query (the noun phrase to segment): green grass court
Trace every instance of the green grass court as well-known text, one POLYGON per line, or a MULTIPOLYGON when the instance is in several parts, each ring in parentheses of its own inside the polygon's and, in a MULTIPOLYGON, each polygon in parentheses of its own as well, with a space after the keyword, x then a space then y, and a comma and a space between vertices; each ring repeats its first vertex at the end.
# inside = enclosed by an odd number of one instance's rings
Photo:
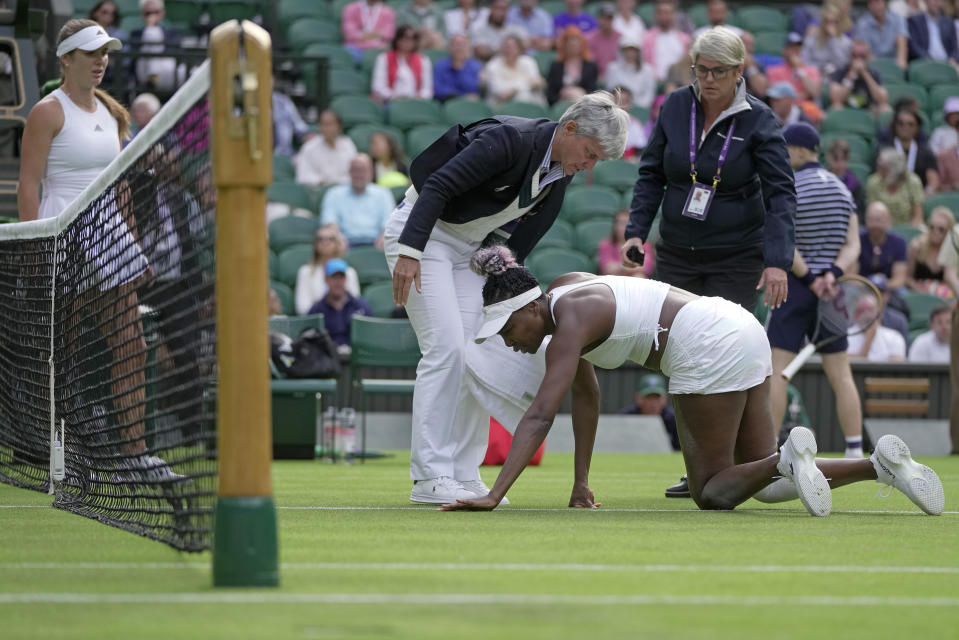
MULTIPOLYGON (((351 466, 309 462, 277 462, 273 467, 280 536, 281 588, 272 590, 212 589, 209 554, 190 555, 51 507, 46 495, 0 485, 0 638, 82 639, 349 638, 375 639, 694 638, 889 638, 932 639, 956 637, 959 614, 959 457, 919 459, 936 469, 946 488, 946 512, 940 517, 925 516, 900 492, 878 498, 876 482, 836 489, 829 518, 810 518, 798 501, 771 506, 751 501, 733 512, 698 512, 691 501, 662 498, 663 487, 676 481, 683 468, 680 455, 595 455, 591 485, 603 507, 593 512, 565 508, 572 476, 572 454, 546 453, 543 466, 527 470, 509 494, 513 504, 490 513, 444 513, 410 503, 406 451, 394 457, 351 466)), ((484 468, 484 479, 491 484, 499 468, 484 468)))

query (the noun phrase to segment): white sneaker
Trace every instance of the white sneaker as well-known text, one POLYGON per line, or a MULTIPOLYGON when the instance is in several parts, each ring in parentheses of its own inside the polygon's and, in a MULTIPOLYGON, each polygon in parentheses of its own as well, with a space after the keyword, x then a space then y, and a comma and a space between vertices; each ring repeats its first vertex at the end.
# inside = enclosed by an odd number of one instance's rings
POLYGON ((176 483, 188 480, 186 476, 176 473, 171 469, 169 464, 160 457, 144 453, 132 457, 119 459, 118 470, 112 475, 115 482, 134 482, 154 484, 167 484, 176 483))
POLYGON ((476 497, 475 493, 464 488, 462 484, 447 475, 432 479, 415 481, 410 496, 410 501, 418 503, 441 504, 455 503, 457 499, 472 499, 476 497))
POLYGON ((827 516, 831 511, 831 493, 827 480, 815 463, 817 449, 814 434, 805 427, 797 426, 792 429, 786 441, 780 449, 781 458, 777 465, 777 469, 783 476, 791 479, 795 484, 801 501, 809 513, 814 516, 827 516))
POLYGON ((894 435, 884 435, 878 441, 874 452, 870 459, 878 476, 877 481, 887 486, 893 486, 901 491, 926 513, 930 515, 940 515, 944 508, 944 493, 942 484, 936 473, 929 467, 915 462, 906 443, 900 438, 894 435))
MULTIPOLYGON (((472 492, 475 497, 481 498, 487 496, 490 492, 490 490, 480 478, 476 480, 468 481, 460 481, 461 485, 468 491, 472 492)), ((500 506, 509 505, 509 500, 505 495, 500 502, 500 506)))

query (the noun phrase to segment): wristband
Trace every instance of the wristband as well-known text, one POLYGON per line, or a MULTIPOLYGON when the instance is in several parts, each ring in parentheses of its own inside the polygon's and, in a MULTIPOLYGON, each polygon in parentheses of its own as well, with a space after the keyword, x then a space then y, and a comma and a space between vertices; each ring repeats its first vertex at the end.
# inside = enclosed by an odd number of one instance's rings
POLYGON ((808 287, 812 284, 816 277, 809 269, 806 274, 801 277, 796 277, 803 285, 808 287))
POLYGON ((834 275, 837 280, 844 275, 844 270, 835 264, 833 264, 827 269, 822 273, 830 272, 834 275))

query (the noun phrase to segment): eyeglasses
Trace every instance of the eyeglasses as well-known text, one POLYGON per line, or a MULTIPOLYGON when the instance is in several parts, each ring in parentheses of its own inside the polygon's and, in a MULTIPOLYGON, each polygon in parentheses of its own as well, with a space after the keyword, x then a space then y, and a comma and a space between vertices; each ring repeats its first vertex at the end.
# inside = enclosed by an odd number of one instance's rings
POLYGON ((147 17, 153 15, 157 15, 161 13, 161 11, 159 10, 154 10, 150 9, 152 10, 146 10, 142 11, 142 15, 143 17, 147 17))
POLYGON ((317 236, 315 239, 316 242, 334 242, 336 241, 336 237, 328 236, 317 236))
POLYGON ((898 119, 900 120, 896 120, 896 125, 899 126, 905 126, 914 127, 918 125, 915 121, 898 119))
POLYGON ((936 231, 945 232, 949 230, 949 228, 945 226, 931 225, 929 225, 930 232, 931 231, 936 231))
POLYGON ((736 66, 723 66, 710 68, 702 65, 693 65, 690 67, 698 79, 705 79, 710 73, 714 80, 723 80, 729 72, 737 68, 736 66))

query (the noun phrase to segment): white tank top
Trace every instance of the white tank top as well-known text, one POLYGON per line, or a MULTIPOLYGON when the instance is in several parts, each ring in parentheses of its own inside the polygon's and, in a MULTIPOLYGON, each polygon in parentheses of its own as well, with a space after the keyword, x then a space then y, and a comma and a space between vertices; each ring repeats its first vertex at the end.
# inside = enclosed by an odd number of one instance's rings
POLYGON ((613 330, 606 340, 582 357, 597 366, 608 369, 616 368, 628 359, 644 365, 654 341, 658 345, 658 335, 662 330, 659 324, 661 309, 670 289, 670 285, 654 280, 625 276, 600 276, 590 280, 557 287, 551 291, 551 314, 558 300, 567 292, 586 286, 601 284, 606 285, 612 292, 617 306, 613 330))
POLYGON ((97 110, 93 113, 88 113, 77 106, 59 87, 51 93, 59 102, 64 114, 64 123, 59 133, 52 140, 46 163, 46 170, 42 185, 42 196, 38 216, 44 218, 56 216, 106 168, 120 152, 120 145, 117 121, 100 100, 96 99, 97 110))

